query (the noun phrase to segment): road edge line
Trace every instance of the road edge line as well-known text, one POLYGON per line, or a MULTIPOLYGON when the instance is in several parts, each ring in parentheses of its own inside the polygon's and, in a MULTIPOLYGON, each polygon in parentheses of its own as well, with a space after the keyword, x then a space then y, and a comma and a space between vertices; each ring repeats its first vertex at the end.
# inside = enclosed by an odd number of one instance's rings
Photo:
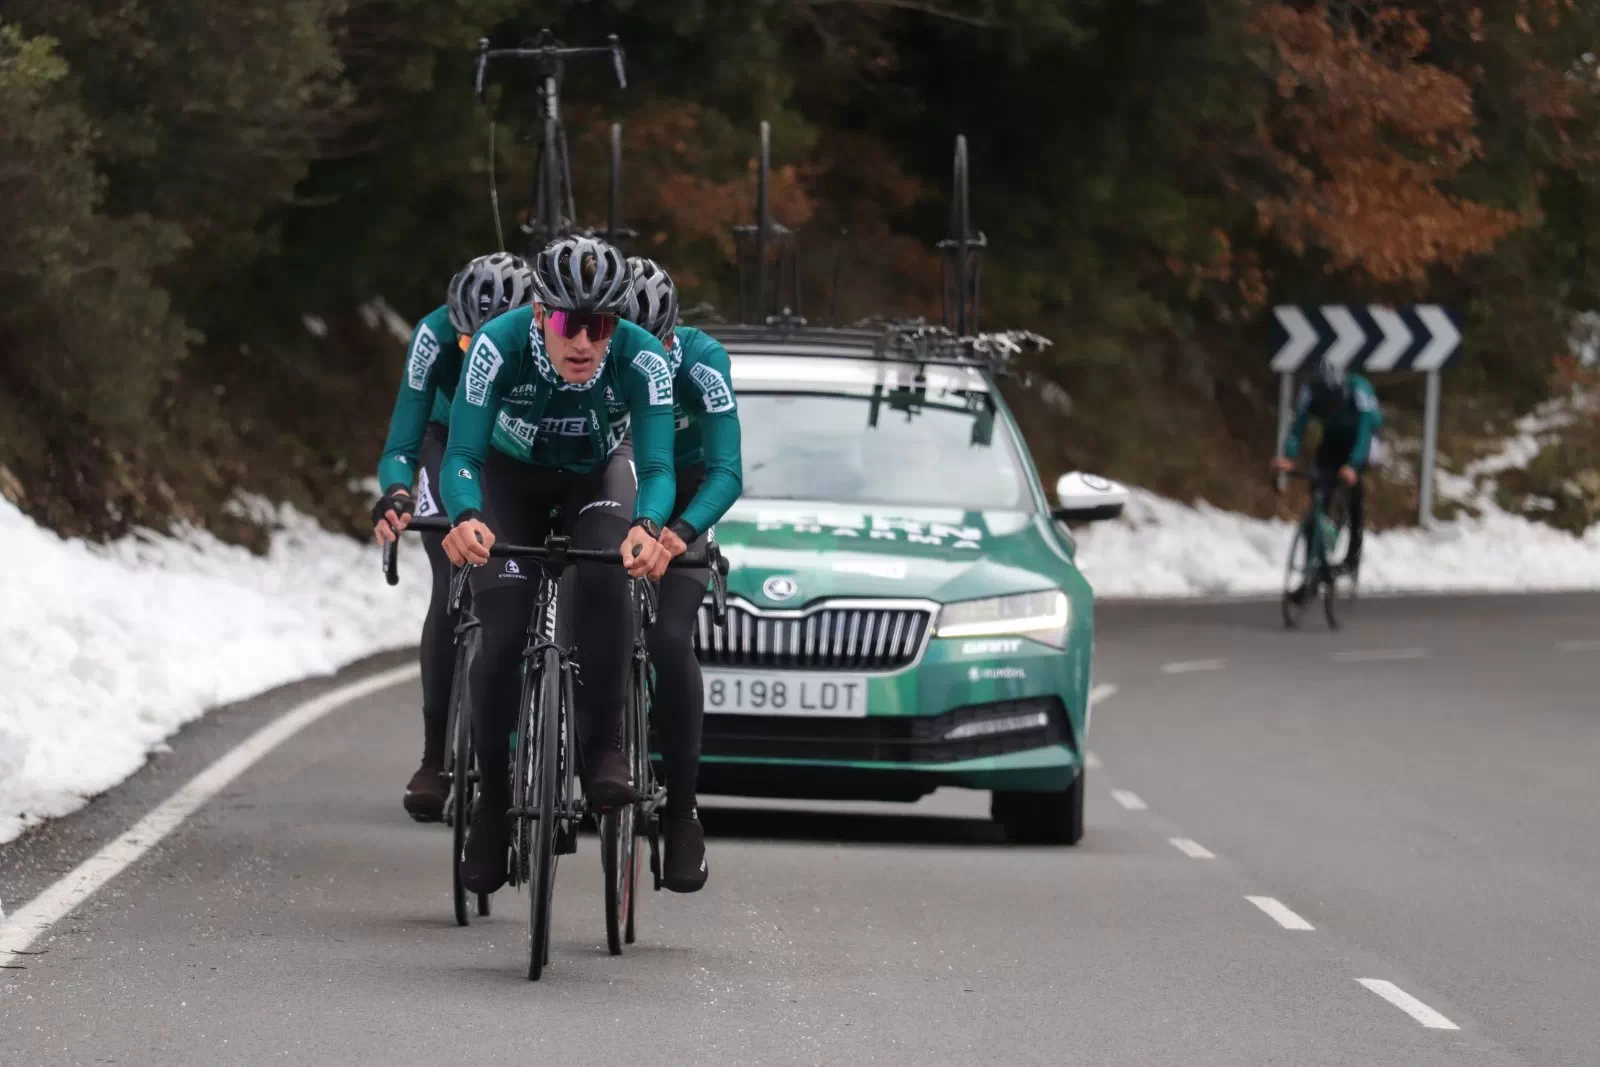
POLYGON ((253 765, 308 726, 350 702, 418 676, 421 669, 414 663, 358 679, 288 709, 217 759, 135 823, 72 870, 0 921, 0 961, 24 952, 54 924, 72 912, 100 888, 136 862, 253 765))

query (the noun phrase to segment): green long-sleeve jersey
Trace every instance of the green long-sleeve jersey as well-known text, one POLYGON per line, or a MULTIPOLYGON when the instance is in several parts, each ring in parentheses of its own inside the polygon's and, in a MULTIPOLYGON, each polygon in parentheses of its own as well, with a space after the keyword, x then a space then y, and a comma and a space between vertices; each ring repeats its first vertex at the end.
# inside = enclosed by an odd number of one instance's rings
MULTIPOLYGON (((1364 468, 1368 461, 1372 438, 1382 425, 1382 415, 1374 389, 1366 378, 1351 374, 1349 378, 1345 401, 1339 412, 1322 418, 1324 440, 1331 452, 1347 451, 1347 465, 1359 470, 1364 468)), ((1309 385, 1303 385, 1300 391, 1293 421, 1284 443, 1284 457, 1291 459, 1298 458, 1307 425, 1311 418, 1318 417, 1312 410, 1312 391, 1309 385)))
POLYGON ((698 536, 715 524, 737 500, 742 490, 742 461, 740 427, 728 353, 720 342, 694 327, 678 326, 671 355, 674 368, 675 465, 679 468, 703 462, 706 477, 679 518, 698 536))
POLYGON ((665 350, 657 339, 631 322, 620 321, 594 377, 578 386, 561 380, 545 353, 542 332, 533 328, 534 307, 526 305, 495 318, 472 336, 450 413, 449 438, 441 466, 441 496, 452 521, 482 509, 481 469, 490 447, 530 465, 584 473, 604 464, 631 427, 637 484, 634 516, 665 524, 674 500, 672 375, 665 350))
POLYGON ((421 443, 428 423, 448 424, 450 407, 460 372, 463 356, 446 305, 442 305, 418 321, 414 328, 378 471, 379 485, 384 492, 396 486, 410 488, 417 474, 417 464, 421 443))

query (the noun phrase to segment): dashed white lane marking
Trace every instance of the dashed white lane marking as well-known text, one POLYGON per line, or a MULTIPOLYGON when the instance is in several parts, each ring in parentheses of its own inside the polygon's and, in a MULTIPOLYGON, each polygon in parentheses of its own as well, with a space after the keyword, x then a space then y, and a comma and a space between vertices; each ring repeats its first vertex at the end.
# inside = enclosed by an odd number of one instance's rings
POLYGON ((1246 896, 1246 899, 1272 918, 1287 930, 1302 931, 1311 931, 1315 929, 1313 925, 1281 903, 1276 898, 1264 896, 1246 896))
POLYGON ((1227 661, 1220 659, 1203 659, 1199 660, 1170 662, 1162 665, 1160 669, 1162 673, 1171 675, 1221 670, 1225 668, 1227 661))
POLYGON ((1178 837, 1168 839, 1172 845, 1189 857, 1199 859, 1214 859, 1216 855, 1193 839, 1178 837))
POLYGON ((1131 811, 1142 811, 1148 809, 1145 801, 1136 794, 1127 790, 1116 789, 1111 791, 1113 798, 1122 806, 1131 811))
POLYGON ((1589 639, 1585 640, 1570 640, 1559 642, 1557 648, 1564 652, 1579 652, 1600 651, 1600 639, 1589 639))
POLYGON ((295 707, 273 720, 205 769, 122 834, 0 922, 0 961, 24 951, 53 924, 70 913, 94 892, 139 859, 254 764, 303 729, 350 702, 417 677, 419 669, 415 664, 386 671, 338 688, 295 707))
POLYGON ((1085 761, 1085 765, 1090 769, 1101 769, 1103 764, 1099 756, 1092 750, 1086 752, 1085 761))
POLYGON ((1091 706, 1099 703, 1115 695, 1119 689, 1115 684, 1105 683, 1094 686, 1089 695, 1089 702, 1091 706))
POLYGON ((1459 1030, 1458 1026, 1438 1012, 1410 995, 1389 981, 1362 977, 1358 982, 1368 989, 1405 1012, 1426 1028, 1442 1030, 1459 1030))
POLYGON ((1427 654, 1426 650, 1421 648, 1403 648, 1399 649, 1353 650, 1334 653, 1332 658, 1336 662, 1352 663, 1357 662, 1389 662, 1419 660, 1426 658, 1427 654))

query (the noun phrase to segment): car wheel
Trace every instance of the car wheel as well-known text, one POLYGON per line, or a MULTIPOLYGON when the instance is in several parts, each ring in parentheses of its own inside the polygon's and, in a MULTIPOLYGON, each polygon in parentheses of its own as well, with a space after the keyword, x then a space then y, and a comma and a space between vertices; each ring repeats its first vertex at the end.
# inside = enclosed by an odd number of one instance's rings
POLYGON ((991 817, 1000 823, 1008 840, 1025 843, 1076 845, 1084 834, 1084 810, 1086 769, 1080 767, 1077 776, 1065 790, 1052 793, 994 791, 991 802, 991 817))

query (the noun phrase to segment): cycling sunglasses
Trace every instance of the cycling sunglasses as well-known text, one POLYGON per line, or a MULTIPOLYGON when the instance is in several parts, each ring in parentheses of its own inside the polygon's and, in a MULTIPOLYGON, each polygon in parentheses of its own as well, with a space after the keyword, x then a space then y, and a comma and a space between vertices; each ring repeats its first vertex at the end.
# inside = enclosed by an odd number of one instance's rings
POLYGON ((581 330, 587 330, 591 341, 602 341, 610 337, 616 329, 617 315, 609 313, 561 310, 551 310, 548 319, 552 328, 563 337, 569 339, 575 338, 581 330))

